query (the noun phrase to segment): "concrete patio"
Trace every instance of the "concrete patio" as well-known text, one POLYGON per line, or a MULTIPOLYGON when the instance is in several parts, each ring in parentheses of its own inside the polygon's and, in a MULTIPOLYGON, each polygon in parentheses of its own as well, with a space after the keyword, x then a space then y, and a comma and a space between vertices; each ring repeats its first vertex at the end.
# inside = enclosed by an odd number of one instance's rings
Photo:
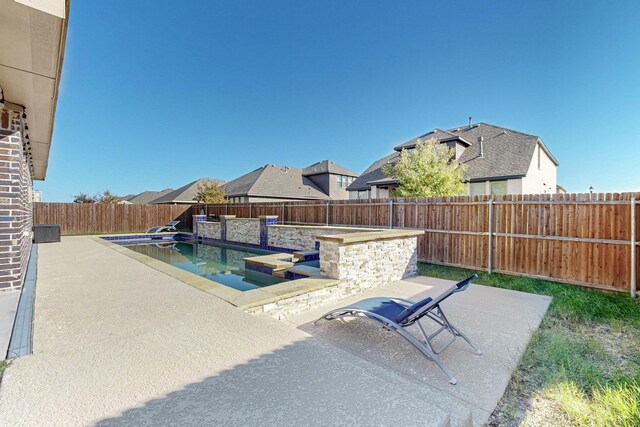
MULTIPOLYGON (((86 237, 68 237, 58 244, 40 245, 34 328, 34 354, 12 361, 0 385, 0 425, 300 425, 387 425, 391 424, 447 426, 482 425, 501 396, 533 330, 537 327, 551 300, 545 297, 472 285, 469 290, 450 299, 444 306, 450 318, 480 346, 484 354, 478 357, 459 339, 441 358, 460 380, 452 387, 436 366, 394 335, 361 321, 333 322, 314 327, 309 323, 328 309, 348 302, 328 305, 283 322, 264 316, 251 316, 208 293, 200 291, 86 237)), ((447 284, 443 281, 420 277, 365 292, 354 299, 377 295, 417 298, 447 284)))

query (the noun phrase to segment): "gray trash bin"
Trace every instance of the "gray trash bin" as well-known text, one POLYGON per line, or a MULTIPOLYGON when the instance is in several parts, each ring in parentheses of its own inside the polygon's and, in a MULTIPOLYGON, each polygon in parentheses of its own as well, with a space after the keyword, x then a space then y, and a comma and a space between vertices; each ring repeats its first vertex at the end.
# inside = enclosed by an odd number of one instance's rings
POLYGON ((34 226, 34 243, 60 242, 60 226, 57 224, 39 224, 34 226))

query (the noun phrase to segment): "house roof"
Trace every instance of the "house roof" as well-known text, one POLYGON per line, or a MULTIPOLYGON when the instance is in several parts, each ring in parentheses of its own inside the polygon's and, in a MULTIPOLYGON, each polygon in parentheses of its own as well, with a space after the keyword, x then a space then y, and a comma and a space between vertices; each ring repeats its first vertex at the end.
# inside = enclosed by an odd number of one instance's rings
POLYGON ((303 169, 268 164, 227 183, 223 186, 226 197, 251 196, 277 198, 306 199, 327 199, 330 197, 323 192, 308 178, 303 173, 303 169))
POLYGON ((202 178, 189 183, 175 190, 172 190, 161 195, 149 202, 151 204, 164 204, 185 203, 192 204, 196 202, 195 198, 198 186, 207 182, 213 182, 220 186, 224 185, 225 181, 216 179, 206 178, 202 178))
POLYGON ((161 191, 145 191, 126 200, 130 203, 135 204, 148 204, 155 199, 163 195, 173 191, 173 189, 169 188, 161 191))
POLYGON ((557 167, 558 163, 544 145, 538 136, 527 134, 509 129, 483 123, 480 123, 470 128, 467 126, 455 129, 455 133, 465 139, 473 142, 471 146, 465 149, 458 161, 467 165, 466 177, 471 180, 492 178, 525 176, 528 171, 536 146, 540 145, 557 167), (480 157, 479 137, 483 137, 484 155, 480 157))
POLYGON ((370 188, 373 182, 387 178, 382 171, 383 166, 392 163, 396 160, 400 153, 394 151, 393 153, 375 162, 360 175, 347 189, 347 190, 351 191, 366 190, 370 188))
POLYGON ((303 169, 303 176, 309 176, 328 173, 331 174, 343 175, 356 177, 360 175, 359 174, 340 165, 328 160, 324 160, 316 163, 303 169))
POLYGON ((444 142, 456 140, 460 141, 463 145, 468 146, 472 144, 465 140, 458 135, 452 132, 436 128, 436 129, 412 139, 394 148, 394 150, 399 151, 403 149, 408 149, 413 148, 417 145, 418 141, 425 141, 434 138, 440 142, 444 142))
POLYGON ((381 168, 385 164, 393 161, 402 149, 410 149, 415 147, 418 140, 427 140, 434 137, 440 142, 459 141, 466 147, 459 159, 459 163, 467 165, 466 178, 473 181, 525 176, 531 163, 535 148, 539 144, 552 161, 558 166, 557 161, 542 142, 538 136, 532 135, 485 123, 478 123, 471 126, 463 126, 446 130, 436 129, 402 144, 396 147, 394 153, 374 163, 357 179, 347 189, 352 191, 369 189, 373 181, 380 180, 384 178, 381 168), (480 158, 480 145, 478 140, 483 137, 483 148, 484 154, 480 158))

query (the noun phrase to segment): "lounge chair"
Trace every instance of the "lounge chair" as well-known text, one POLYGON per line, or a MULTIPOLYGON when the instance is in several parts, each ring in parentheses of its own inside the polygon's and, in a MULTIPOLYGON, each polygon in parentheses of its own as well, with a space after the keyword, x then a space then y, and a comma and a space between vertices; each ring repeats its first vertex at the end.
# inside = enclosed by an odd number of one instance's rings
POLYGON ((179 219, 174 221, 170 221, 168 224, 161 226, 156 226, 152 227, 146 231, 146 233, 150 233, 169 232, 177 232, 176 225, 180 223, 179 219))
POLYGON ((433 298, 429 297, 417 302, 413 302, 405 299, 379 297, 365 299, 345 307, 333 310, 315 321, 314 325, 321 321, 328 321, 348 317, 357 317, 372 321, 388 330, 396 332, 408 341, 424 354, 428 359, 434 361, 437 365, 447 376, 451 384, 456 384, 457 380, 437 356, 452 344, 459 335, 474 349, 476 354, 483 354, 461 331, 450 322, 443 312, 440 303, 455 293, 463 291, 479 276, 475 274, 455 284, 439 295, 433 298), (434 348, 432 341, 441 333, 447 331, 452 338, 438 349, 434 348), (424 318, 428 318, 440 326, 436 331, 429 335, 419 321, 424 318), (417 325, 424 339, 419 338, 405 328, 414 324, 417 325))

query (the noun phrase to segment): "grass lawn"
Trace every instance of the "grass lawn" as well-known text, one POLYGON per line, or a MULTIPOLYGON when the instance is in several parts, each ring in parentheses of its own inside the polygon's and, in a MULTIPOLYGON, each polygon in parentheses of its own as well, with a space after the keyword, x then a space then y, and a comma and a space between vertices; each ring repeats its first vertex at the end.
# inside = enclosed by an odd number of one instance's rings
MULTIPOLYGON (((640 426, 640 301, 631 299, 628 294, 610 294, 538 279, 476 272, 480 277, 473 283, 551 296, 553 300, 539 330, 535 332, 506 391, 489 422, 489 426, 530 426, 553 425, 608 426, 640 426)), ((419 274, 458 281, 474 272, 469 270, 419 263, 419 274)))

